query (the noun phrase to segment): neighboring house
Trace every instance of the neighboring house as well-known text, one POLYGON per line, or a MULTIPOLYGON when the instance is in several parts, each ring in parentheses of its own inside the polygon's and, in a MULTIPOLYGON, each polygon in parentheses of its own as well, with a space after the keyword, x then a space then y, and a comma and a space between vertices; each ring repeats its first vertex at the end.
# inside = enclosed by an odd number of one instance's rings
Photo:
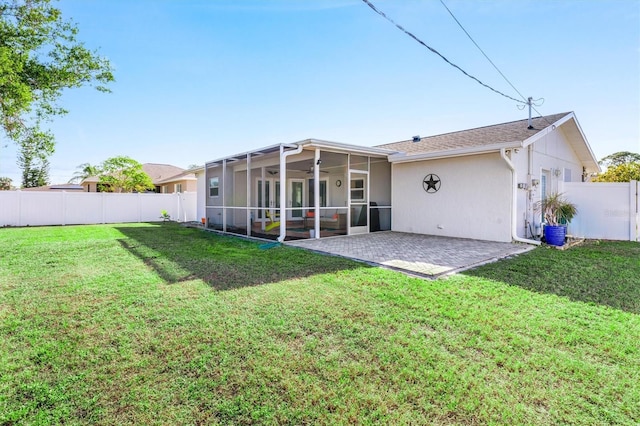
POLYGON ((169 177, 165 179, 154 181, 157 189, 156 192, 167 193, 197 192, 197 179, 192 170, 186 170, 174 176, 169 177))
MULTIPOLYGON (((189 192, 195 191, 195 175, 191 174, 185 174, 185 169, 171 165, 166 164, 144 163, 142 166, 143 171, 149 175, 155 186, 155 192, 160 193, 189 192)), ((86 192, 100 192, 98 176, 91 176, 83 180, 81 184, 86 192)))
POLYGON ((539 235, 540 216, 533 207, 545 194, 560 190, 563 182, 579 182, 600 169, 573 112, 534 118, 530 124, 524 120, 382 145, 372 148, 310 139, 295 143, 275 145, 208 162, 205 166, 206 189, 205 198, 207 226, 225 232, 279 239, 320 237, 386 230, 497 241, 527 240, 539 235))
POLYGON ((22 188, 21 191, 60 191, 81 192, 84 190, 83 186, 78 184, 70 184, 66 183, 68 184, 49 185, 37 187, 27 188, 22 188))

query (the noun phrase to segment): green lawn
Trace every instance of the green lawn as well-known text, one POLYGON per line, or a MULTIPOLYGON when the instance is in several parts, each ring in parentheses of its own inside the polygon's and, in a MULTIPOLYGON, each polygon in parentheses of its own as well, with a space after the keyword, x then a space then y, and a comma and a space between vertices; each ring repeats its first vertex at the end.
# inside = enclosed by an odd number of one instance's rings
POLYGON ((527 254, 442 280, 427 281, 341 259, 281 246, 263 251, 258 243, 213 234, 168 223, 125 225, 0 229, 0 424, 488 424, 639 424, 640 416, 640 243, 592 243, 565 251, 539 248, 527 254))

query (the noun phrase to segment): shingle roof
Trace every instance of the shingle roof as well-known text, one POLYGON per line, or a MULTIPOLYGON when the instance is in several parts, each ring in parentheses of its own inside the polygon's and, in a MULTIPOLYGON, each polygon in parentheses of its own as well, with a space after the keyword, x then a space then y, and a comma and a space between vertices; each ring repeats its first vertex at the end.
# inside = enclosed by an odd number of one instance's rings
POLYGON ((532 118, 532 129, 528 129, 528 119, 521 120, 472 129, 421 138, 419 142, 409 140, 380 145, 376 147, 405 153, 408 155, 474 148, 501 143, 522 142, 570 113, 566 112, 542 117, 532 118))
MULTIPOLYGON (((142 166, 143 171, 149 175, 155 185, 162 181, 175 176, 184 172, 186 170, 179 167, 167 164, 148 163, 144 163, 142 166)), ((95 182, 99 182, 99 176, 90 176, 83 180, 83 183, 95 182)))
POLYGON ((154 183, 158 183, 160 181, 174 176, 182 173, 185 169, 171 165, 167 164, 145 163, 142 166, 143 170, 148 174, 154 183))
POLYGON ((58 184, 54 185, 50 185, 28 188, 21 188, 22 191, 49 191, 53 190, 66 191, 83 191, 84 189, 82 185, 76 184, 58 184))

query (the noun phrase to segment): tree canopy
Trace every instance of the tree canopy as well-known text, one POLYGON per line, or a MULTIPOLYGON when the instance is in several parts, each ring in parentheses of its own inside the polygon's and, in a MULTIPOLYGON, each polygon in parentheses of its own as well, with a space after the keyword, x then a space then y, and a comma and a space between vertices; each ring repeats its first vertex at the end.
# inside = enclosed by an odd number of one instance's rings
POLYGON ((640 161, 635 162, 623 163, 615 166, 611 166, 604 172, 596 176, 593 180, 595 182, 628 182, 632 180, 640 181, 640 161))
POLYGON ((148 190, 153 190, 155 187, 149 175, 143 171, 141 164, 132 158, 124 156, 120 156, 106 159, 98 168, 99 184, 104 192, 144 192, 148 190))
POLYGON ((114 80, 110 63, 95 52, 88 49, 77 39, 78 29, 74 22, 63 19, 61 11, 52 6, 52 0, 0 0, 0 127, 6 136, 20 145, 30 143, 39 147, 38 156, 45 157, 52 155, 54 148, 54 136, 41 128, 42 120, 50 120, 53 116, 67 113, 57 102, 64 89, 92 85, 101 91, 108 91, 105 85, 114 80), (42 139, 37 144, 33 141, 38 138, 42 139))
POLYGON ((0 190, 11 190, 12 186, 12 179, 11 179, 7 177, 0 177, 0 190))
POLYGON ((94 166, 89 163, 83 163, 76 167, 76 171, 67 183, 77 183, 75 184, 81 183, 85 179, 91 176, 96 176, 100 174, 98 167, 94 166))
POLYGON ((627 151, 621 151, 609 155, 602 158, 598 163, 599 165, 607 167, 614 166, 618 166, 622 164, 630 163, 635 162, 640 162, 640 154, 627 151))
POLYGON ((598 163, 602 166, 607 167, 606 171, 595 176, 591 181, 598 182, 628 182, 632 180, 640 180, 640 154, 627 151, 620 151, 603 157, 598 163))

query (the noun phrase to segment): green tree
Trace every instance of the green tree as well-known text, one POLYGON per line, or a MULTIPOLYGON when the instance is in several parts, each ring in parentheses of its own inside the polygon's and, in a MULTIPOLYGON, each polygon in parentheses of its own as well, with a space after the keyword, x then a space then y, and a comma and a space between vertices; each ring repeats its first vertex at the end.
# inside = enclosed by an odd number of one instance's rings
POLYGON ((7 177, 0 177, 0 190, 11 190, 12 188, 12 179, 11 179, 7 177))
MULTIPOLYGON (((41 128, 42 120, 49 120, 54 116, 66 113, 57 103, 64 89, 92 85, 101 91, 108 91, 105 85, 114 80, 111 67, 108 61, 89 49, 77 40, 78 28, 73 22, 64 20, 60 10, 52 6, 52 0, 0 0, 0 127, 8 138, 20 145, 31 143, 34 135, 47 134, 41 128)), ((54 141, 52 136, 50 147, 39 153, 41 158, 53 154, 54 141)))
POLYGON ((630 163, 635 162, 640 162, 640 154, 627 151, 620 151, 622 152, 617 152, 604 157, 598 162, 599 165, 607 167, 614 166, 618 166, 622 164, 630 163))
POLYGON ((640 181, 640 160, 635 162, 630 162, 608 167, 606 171, 596 176, 593 180, 595 182, 628 182, 632 180, 640 181))
POLYGON ((147 190, 153 190, 155 187, 150 177, 144 172, 140 163, 135 160, 125 156, 120 156, 106 159, 99 167, 99 181, 102 191, 109 192, 143 192, 147 190))
POLYGON ((49 164, 48 157, 53 151, 53 135, 47 132, 37 131, 30 130, 20 138, 22 138, 18 159, 18 164, 22 170, 22 187, 27 188, 42 186, 49 184, 49 164))
POLYGON ((80 183, 90 176, 96 176, 99 174, 99 170, 97 166, 94 166, 89 163, 83 163, 76 167, 76 171, 68 182, 69 183, 80 183))

